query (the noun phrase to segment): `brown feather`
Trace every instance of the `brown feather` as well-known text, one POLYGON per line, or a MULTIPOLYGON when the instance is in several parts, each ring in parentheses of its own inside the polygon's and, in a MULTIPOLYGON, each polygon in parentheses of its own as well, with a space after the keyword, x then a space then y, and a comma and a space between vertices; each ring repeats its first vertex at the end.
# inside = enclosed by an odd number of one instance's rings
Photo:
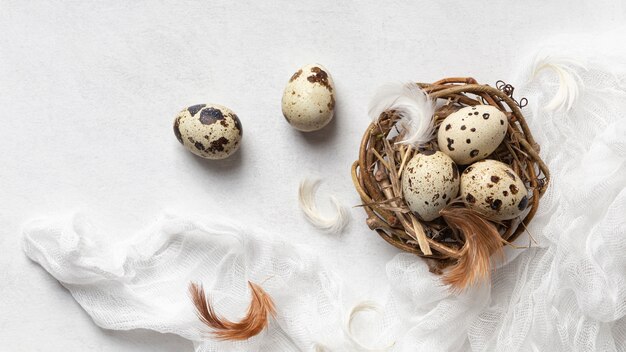
POLYGON ((481 281, 490 278, 491 270, 491 259, 492 255, 496 258, 502 258, 504 254, 502 248, 503 240, 494 224, 485 219, 477 212, 467 208, 461 207, 448 207, 443 209, 440 213, 448 225, 461 233, 465 240, 464 244, 460 251, 460 256, 457 261, 443 277, 444 283, 450 285, 452 290, 456 292, 462 291, 468 287, 475 285, 481 281))
POLYGON ((207 299, 203 286, 192 282, 189 286, 189 292, 196 310, 197 315, 201 322, 213 329, 213 334, 217 339, 224 340, 245 340, 258 334, 268 325, 270 315, 276 318, 276 310, 272 299, 260 286, 248 281, 248 284, 251 290, 251 301, 246 314, 239 322, 234 322, 217 315, 209 299, 207 299))

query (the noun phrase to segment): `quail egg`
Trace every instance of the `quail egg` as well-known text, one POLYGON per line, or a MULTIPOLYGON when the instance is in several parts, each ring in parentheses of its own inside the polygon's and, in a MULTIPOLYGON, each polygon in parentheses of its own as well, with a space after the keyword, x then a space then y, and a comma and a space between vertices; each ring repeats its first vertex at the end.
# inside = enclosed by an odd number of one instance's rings
POLYGON ((286 86, 282 98, 282 113, 289 124, 296 129, 305 132, 315 131, 320 129, 327 125, 332 119, 334 114, 335 101, 334 94, 334 83, 329 73, 323 66, 316 64, 311 64, 303 67, 293 74, 286 86))
POLYGON ((460 187, 460 195, 468 207, 477 211, 489 219, 497 221, 512 219, 517 217, 527 208, 528 202, 528 192, 521 178, 507 165, 501 162, 489 159, 486 159, 475 163, 467 167, 463 172, 461 176, 460 187))
POLYGON ((229 109, 223 106, 215 104, 201 104, 191 106, 181 111, 174 120, 174 132, 179 142, 194 154, 207 159, 223 159, 229 156, 238 150, 242 136, 242 125, 237 115, 229 109))
POLYGON ((438 142, 440 150, 447 154, 459 165, 468 165, 475 161, 483 159, 492 153, 498 147, 505 137, 508 125, 508 121, 506 115, 496 107, 489 105, 466 106, 444 119, 439 128, 438 135, 438 142))
POLYGON ((406 165, 401 177, 403 197, 410 210, 416 213, 425 221, 430 221, 435 219, 440 216, 439 212, 456 197, 459 190, 459 173, 456 165, 450 157, 439 151, 424 151, 414 156, 406 165))

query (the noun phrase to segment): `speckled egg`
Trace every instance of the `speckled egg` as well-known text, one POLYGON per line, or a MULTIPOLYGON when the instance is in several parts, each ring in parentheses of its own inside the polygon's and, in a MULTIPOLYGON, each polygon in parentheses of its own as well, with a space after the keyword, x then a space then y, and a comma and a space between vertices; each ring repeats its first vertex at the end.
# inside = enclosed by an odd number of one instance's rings
POLYGON ((406 165, 401 178, 403 195, 405 201, 410 209, 421 217, 424 221, 430 221, 435 219, 440 216, 439 212, 456 197, 459 190, 459 173, 456 165, 450 157, 443 153, 438 151, 425 151, 414 156, 406 165))
POLYGON ((223 159, 231 155, 239 148, 242 136, 242 125, 237 115, 229 109, 223 106, 215 104, 199 104, 187 108, 181 111, 175 119, 173 128, 178 141, 186 147, 191 152, 201 157, 209 159, 223 159))
POLYGON ((468 207, 477 211, 487 217, 488 219, 498 221, 512 219, 520 215, 526 208, 528 204, 528 192, 521 178, 507 165, 498 161, 487 159, 475 163, 467 167, 463 172, 461 176, 461 186, 460 195, 468 207))
POLYGON ((508 121, 506 116, 502 111, 495 107, 488 105, 466 106, 444 119, 439 128, 438 135, 438 142, 440 150, 447 154, 459 165, 467 165, 478 160, 483 159, 492 153, 498 147, 505 137, 508 125, 508 121))
POLYGON ((320 65, 316 64, 312 64, 303 67, 293 74, 288 83, 284 91, 282 99, 282 112, 285 118, 291 126, 298 130, 305 132, 315 131, 320 129, 327 125, 332 119, 334 114, 335 101, 334 94, 334 84, 330 75, 326 69, 320 65))

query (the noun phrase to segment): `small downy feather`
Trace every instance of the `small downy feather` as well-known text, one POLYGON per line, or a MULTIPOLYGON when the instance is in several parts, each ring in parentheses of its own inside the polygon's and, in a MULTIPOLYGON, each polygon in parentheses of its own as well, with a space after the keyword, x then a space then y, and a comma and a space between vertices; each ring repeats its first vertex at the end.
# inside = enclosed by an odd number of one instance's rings
POLYGON ((421 145, 429 142, 434 137, 435 129, 433 118, 435 108, 434 104, 427 94, 415 83, 398 84, 388 84, 381 87, 374 96, 369 105, 369 115, 372 121, 376 121, 384 111, 394 111, 400 118, 399 125, 406 131, 404 139, 397 143, 411 145, 417 148, 421 145))
POLYGON ((203 286, 192 282, 189 286, 189 293, 196 310, 197 315, 201 322, 213 329, 212 333, 218 340, 245 340, 258 334, 269 324, 269 316, 276 317, 276 310, 272 298, 258 285, 248 281, 252 297, 250 305, 244 318, 238 322, 234 322, 217 315, 210 301, 207 298, 203 286))
POLYGON ((317 343, 315 343, 313 347, 314 347, 314 352, 331 352, 331 350, 329 348, 324 345, 317 343))
POLYGON ((548 111, 566 111, 570 110, 577 99, 580 93, 584 88, 584 84, 580 76, 577 71, 585 71, 587 70, 584 64, 575 59, 561 56, 555 56, 543 54, 538 54, 534 61, 532 68, 531 80, 536 78, 543 70, 551 70, 557 74, 559 83, 558 89, 554 96, 545 107, 548 111))
POLYGON ((336 210, 336 216, 332 217, 325 217, 318 211, 315 200, 315 195, 320 183, 320 180, 313 180, 305 179, 300 183, 298 196, 299 198, 299 204, 306 218, 312 225, 321 230, 328 233, 338 233, 342 231, 348 223, 350 219, 350 214, 347 208, 339 203, 339 201, 333 196, 329 197, 336 210))
POLYGON ((467 208, 454 206, 456 207, 445 207, 440 213, 445 221, 450 227, 459 231, 465 239, 465 243, 461 249, 459 258, 454 266, 444 274, 443 282, 451 286, 452 291, 456 292, 460 292, 469 287, 477 284, 483 280, 489 279, 491 274, 491 259, 493 255, 497 259, 503 258, 503 253, 502 244, 504 242, 495 226, 490 222, 485 219, 477 212, 467 208))
POLYGON ((377 313, 382 316, 384 312, 383 308, 377 303, 370 301, 359 301, 349 312, 344 327, 344 332, 348 339, 358 351, 364 351, 373 352, 386 351, 394 347, 395 341, 390 343, 385 346, 377 347, 372 347, 362 344, 356 337, 354 330, 354 321, 357 315, 363 312, 367 312, 369 311, 377 313))

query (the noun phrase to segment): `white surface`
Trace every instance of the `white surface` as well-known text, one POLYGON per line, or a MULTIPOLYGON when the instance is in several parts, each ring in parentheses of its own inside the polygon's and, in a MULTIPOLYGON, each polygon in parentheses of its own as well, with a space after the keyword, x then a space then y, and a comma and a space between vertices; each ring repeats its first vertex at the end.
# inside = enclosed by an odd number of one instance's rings
POLYGON ((98 4, 71 2, 14 2, 1 0, 0 5, 0 114, 4 126, 0 130, 0 230, 0 350, 17 351, 93 350, 98 351, 179 351, 191 344, 174 336, 141 331, 113 332, 97 328, 62 286, 24 256, 19 246, 20 226, 30 218, 81 209, 97 217, 115 242, 150 224, 165 207, 181 213, 227 215, 319 252, 327 266, 334 266, 349 286, 363 298, 380 299, 385 295, 385 263, 398 253, 366 228, 361 209, 352 209, 354 220, 346 235, 335 237, 318 233, 304 220, 297 207, 297 185, 305 175, 325 178, 319 197, 335 192, 345 204, 359 204, 349 176, 349 168, 356 155, 361 134, 368 123, 367 104, 377 85, 395 80, 431 81, 445 76, 470 75, 485 83, 509 78, 509 71, 529 47, 552 33, 600 31, 624 22, 626 11, 620 2, 538 2, 512 5, 463 2, 341 3, 322 1, 311 3, 276 2, 220 3, 195 2, 177 6, 174 2, 146 3, 121 1, 98 4), (244 138, 242 149, 232 159, 221 162, 204 161, 190 154, 176 141, 171 126, 175 114, 185 106, 205 102, 221 103, 233 109, 242 119, 244 138), (318 133, 304 135, 290 128, 280 114, 280 95, 292 71, 309 62, 322 62, 334 76, 337 92, 337 113, 334 122, 318 133))

